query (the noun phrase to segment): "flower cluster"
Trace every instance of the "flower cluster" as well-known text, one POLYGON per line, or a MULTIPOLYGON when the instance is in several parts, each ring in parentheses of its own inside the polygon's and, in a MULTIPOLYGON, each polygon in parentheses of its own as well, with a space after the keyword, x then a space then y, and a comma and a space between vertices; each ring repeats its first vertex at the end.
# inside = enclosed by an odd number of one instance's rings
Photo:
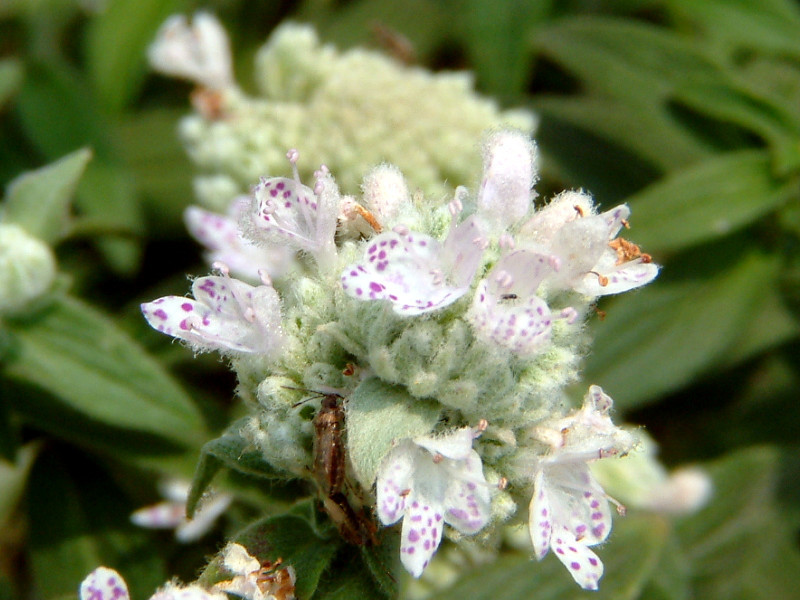
POLYGON ((594 460, 625 455, 634 445, 634 436, 611 423, 611 398, 592 385, 581 410, 566 412, 563 385, 574 380, 585 341, 582 324, 597 297, 635 289, 655 279, 659 269, 638 247, 617 235, 628 223, 629 209, 624 205, 600 213, 588 193, 571 190, 538 207, 532 189, 537 179, 537 148, 524 133, 503 128, 485 137, 482 177, 474 194, 460 186, 447 204, 412 197, 398 169, 383 164, 367 175, 361 200, 342 195, 328 168, 318 168, 313 186, 302 185, 297 168, 298 152, 287 153, 295 176, 262 178, 246 203, 239 203, 237 241, 225 247, 229 262, 240 261, 262 278, 256 286, 230 277, 226 265, 217 265, 221 275, 195 279, 192 299, 172 296, 141 305, 150 325, 187 343, 196 350, 217 350, 228 356, 240 380, 240 393, 253 409, 252 421, 242 431, 270 464, 297 477, 313 477, 312 425, 296 407, 297 388, 330 391, 343 397, 347 426, 345 453, 365 497, 374 487, 377 516, 387 527, 402 519, 401 562, 414 577, 420 576, 446 534, 473 535, 510 516, 519 504, 530 503, 530 532, 535 554, 541 560, 551 548, 582 588, 596 589, 603 565, 591 548, 604 540, 612 526, 608 498, 587 465, 594 460), (255 250, 267 257, 280 248, 291 255, 292 268, 268 278, 255 250))
MULTIPOLYGON (((464 183, 479 166, 473 152, 474 142, 486 128, 508 126, 531 132, 537 123, 533 115, 525 110, 500 111, 495 102, 475 94, 472 76, 467 73, 433 73, 404 65, 378 52, 356 49, 341 52, 330 45, 322 45, 311 26, 286 23, 278 27, 256 56, 254 76, 259 95, 247 95, 236 85, 225 30, 212 16, 199 12, 190 25, 184 17, 172 17, 162 28, 149 54, 152 67, 167 75, 189 79, 201 86, 192 97, 198 113, 183 120, 179 132, 190 154, 202 172, 194 182, 200 203, 222 215, 234 197, 248 191, 253 182, 266 173, 276 173, 284 168, 282 152, 302 141, 304 155, 326 164, 336 174, 340 186, 350 194, 357 191, 364 173, 375 164, 385 161, 399 166, 415 187, 436 198, 452 192, 451 182, 464 183), (445 135, 431 135, 431 131, 449 132, 445 135)), ((310 178, 311 170, 300 172, 310 178)))

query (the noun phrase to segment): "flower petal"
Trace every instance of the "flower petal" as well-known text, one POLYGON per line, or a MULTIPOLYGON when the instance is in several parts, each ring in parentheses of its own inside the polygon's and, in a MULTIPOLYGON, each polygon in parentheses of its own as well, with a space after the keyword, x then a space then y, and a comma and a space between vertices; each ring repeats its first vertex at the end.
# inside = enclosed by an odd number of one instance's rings
POLYGON ((473 441, 479 434, 476 429, 468 427, 457 429, 443 435, 437 435, 423 436, 413 439, 416 445, 426 449, 432 454, 440 454, 446 458, 459 461, 468 458, 472 452, 473 441))
POLYGON ((485 279, 477 287, 470 313, 471 322, 478 336, 520 355, 530 355, 540 350, 550 339, 553 318, 546 302, 534 294, 521 299, 515 294, 503 294, 498 297, 490 293, 488 289, 489 283, 485 279))
POLYGON ((449 475, 443 501, 445 508, 445 521, 462 533, 471 534, 478 532, 488 523, 491 515, 491 497, 483 473, 481 459, 473 449, 467 459, 460 461, 453 461, 446 459, 450 464, 448 465, 449 475))
POLYGON ((612 523, 611 511, 604 491, 594 478, 586 462, 580 462, 575 464, 553 465, 546 468, 545 483, 550 493, 551 504, 555 520, 569 530, 582 543, 590 546, 604 541, 610 532, 612 523))
POLYGON ((395 312, 406 316, 422 314, 447 306, 462 296, 469 287, 453 285, 445 279, 444 266, 441 259, 441 245, 432 237, 414 232, 403 235, 395 232, 386 232, 374 238, 368 245, 363 262, 349 266, 343 273, 341 280, 344 291, 352 297, 362 300, 390 300, 395 312))
POLYGON ((117 572, 112 569, 100 566, 93 571, 83 580, 80 586, 80 600, 129 600, 129 594, 127 586, 124 580, 117 572))
POLYGON ((415 455, 418 451, 410 440, 402 440, 384 459, 378 473, 376 486, 377 492, 377 511, 380 521, 385 525, 390 525, 396 522, 405 514, 407 498, 410 490, 415 455))
POLYGON ((611 252, 603 256, 594 269, 595 273, 588 273, 582 278, 576 281, 575 290, 586 295, 595 296, 618 294, 650 283, 658 274, 659 266, 651 262, 645 262, 641 259, 637 259, 618 265, 614 264, 615 255, 611 252), (604 277, 603 282, 607 285, 601 285, 598 273, 604 277))
POLYGON ((553 522, 548 492, 543 480, 545 474, 540 470, 537 474, 534 481, 533 494, 529 507, 529 529, 534 550, 537 560, 542 560, 549 551, 552 532, 553 522))
POLYGON ((163 502, 148 506, 137 510, 131 514, 130 518, 133 523, 141 527, 153 529, 173 529, 184 523, 186 517, 185 502, 163 502))
POLYGON ((406 509, 406 513, 402 526, 400 551, 402 564, 411 575, 418 578, 427 566, 440 543, 442 535, 442 507, 418 494, 414 494, 413 498, 406 509))
POLYGON ((555 554, 566 567, 574 579, 583 589, 592 590, 597 590, 599 580, 603 573, 603 564, 595 553, 582 543, 576 540, 575 536, 565 527, 553 531, 551 543, 555 554))
POLYGON ((189 543, 198 540, 211 530, 214 523, 221 514, 226 511, 232 501, 232 496, 228 494, 220 493, 214 495, 203 502, 195 512, 193 518, 185 521, 178 525, 175 532, 175 536, 178 541, 182 543, 189 543))

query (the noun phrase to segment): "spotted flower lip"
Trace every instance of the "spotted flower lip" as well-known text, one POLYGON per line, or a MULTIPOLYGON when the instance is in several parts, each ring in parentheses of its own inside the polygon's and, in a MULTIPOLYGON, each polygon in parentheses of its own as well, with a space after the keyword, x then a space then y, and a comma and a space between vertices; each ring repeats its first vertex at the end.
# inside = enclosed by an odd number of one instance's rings
POLYGON ((196 279, 192 287, 194 300, 180 296, 166 296, 140 306, 149 325, 161 332, 186 341, 197 351, 218 350, 271 355, 282 347, 283 337, 280 321, 281 317, 280 300, 277 293, 271 285, 252 286, 246 283, 229 277, 225 268, 222 276, 209 276, 196 279))
POLYGON ((80 600, 129 600, 130 596, 128 590, 127 585, 123 578, 115 570, 101 566, 92 571, 83 581, 80 586, 80 600))
POLYGON ((537 428, 536 436, 551 447, 550 454, 537 460, 534 469, 533 495, 529 507, 529 528, 536 558, 541 561, 551 549, 582 588, 595 590, 603 573, 603 564, 590 547, 607 539, 612 523, 608 497, 590 471, 588 463, 593 460, 627 453, 635 443, 631 434, 615 426, 608 415, 613 400, 598 386, 591 386, 581 409, 544 427, 537 428))
POLYGON ((326 270, 335 264, 337 253, 335 235, 341 200, 339 191, 327 168, 323 166, 316 172, 316 182, 313 190, 300 182, 296 165, 299 155, 296 150, 291 150, 286 154, 293 168, 293 178, 277 177, 263 178, 253 191, 252 213, 241 222, 245 231, 255 243, 287 244, 296 250, 309 253, 314 258, 321 269, 326 270))
POLYGON ((420 576, 440 544, 444 522, 465 534, 476 533, 488 523, 490 516, 490 492, 484 477, 480 457, 472 447, 473 440, 480 434, 480 429, 462 428, 438 437, 430 436, 401 440, 383 460, 377 479, 377 514, 384 525, 391 525, 403 518, 401 538, 401 563, 415 578, 420 576))
MULTIPOLYGON (((466 293, 477 270, 485 245, 479 220, 473 216, 452 227, 445 241, 440 243, 429 235, 409 231, 402 227, 375 237, 367 246, 362 262, 348 266, 341 276, 342 287, 346 294, 360 300, 388 300, 396 313, 405 316, 412 316, 434 311, 452 304, 466 293)), ((454 207, 453 212, 457 213, 459 209, 454 207)))

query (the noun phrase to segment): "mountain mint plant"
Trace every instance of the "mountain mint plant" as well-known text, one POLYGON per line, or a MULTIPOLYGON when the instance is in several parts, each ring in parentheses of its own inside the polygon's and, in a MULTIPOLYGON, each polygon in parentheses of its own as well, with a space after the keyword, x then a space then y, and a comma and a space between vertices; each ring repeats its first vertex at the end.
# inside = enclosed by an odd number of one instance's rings
POLYGON ((264 177, 253 189, 249 202, 240 212, 240 233, 251 245, 269 252, 276 247, 292 249, 294 267, 283 277, 263 276, 256 286, 231 277, 225 264, 216 264, 218 274, 196 279, 192 299, 170 295, 141 306, 151 326, 183 341, 197 351, 217 350, 229 359, 240 380, 239 393, 253 413, 237 432, 286 478, 314 479, 314 426, 298 402, 311 390, 340 397, 344 405, 346 473, 351 504, 362 503, 387 527, 402 519, 400 561, 412 575, 419 576, 432 559, 444 533, 456 538, 487 532, 527 506, 534 552, 540 560, 552 549, 581 587, 596 590, 603 569, 599 558, 590 548, 605 540, 612 526, 607 496, 589 470, 589 462, 626 455, 635 445, 635 437, 610 421, 611 397, 592 385, 581 410, 568 412, 563 387, 577 379, 577 367, 587 343, 583 325, 597 296, 628 291, 654 280, 659 268, 633 244, 617 236, 630 214, 625 205, 600 213, 585 192, 566 192, 537 208, 531 188, 536 180, 536 147, 521 131, 496 130, 484 141, 484 174, 476 194, 459 187, 449 203, 412 196, 396 170, 381 165, 368 175, 361 202, 341 194, 328 168, 319 167, 312 188, 300 182, 297 150, 287 153, 295 177, 264 177), (360 206, 349 218, 345 207, 360 206), (360 227, 351 227, 354 218, 364 219, 360 227))

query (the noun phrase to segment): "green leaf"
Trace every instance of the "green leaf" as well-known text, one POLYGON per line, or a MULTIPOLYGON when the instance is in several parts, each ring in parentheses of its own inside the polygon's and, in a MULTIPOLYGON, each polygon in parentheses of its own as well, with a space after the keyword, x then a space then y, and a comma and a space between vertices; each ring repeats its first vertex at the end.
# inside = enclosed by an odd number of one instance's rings
POLYGON ((59 241, 65 231, 71 200, 80 179, 92 155, 89 149, 84 148, 42 168, 20 175, 9 184, 3 211, 3 221, 20 225, 29 233, 52 245, 59 241))
POLYGON ((114 0, 90 22, 85 39, 85 49, 89 74, 98 96, 108 110, 118 112, 128 104, 140 86, 147 68, 146 59, 146 47, 153 41, 157 29, 170 14, 177 12, 184 2, 179 0, 114 0))
MULTIPOLYGON (((91 146, 96 157, 88 166, 78 188, 75 204, 85 215, 110 224, 131 236, 141 231, 143 223, 133 180, 122 165, 116 147, 115 130, 97 107, 96 101, 78 73, 66 63, 42 64, 33 63, 29 67, 23 88, 16 104, 23 129, 39 150, 52 159, 72 151, 77 147, 91 146)), ((109 236, 99 240, 101 249, 112 267, 123 273, 131 273, 138 264, 139 244, 130 239, 109 236)))
POLYGON ((714 497, 705 509, 679 523, 677 531, 693 573, 694 597, 711 600, 736 599, 763 600, 792 597, 796 594, 800 569, 800 555, 794 533, 777 505, 775 496, 780 466, 778 452, 769 448, 752 448, 727 456, 709 468, 714 484, 714 497))
POLYGON ((665 29, 630 20, 582 16, 561 20, 537 32, 535 42, 540 51, 559 63, 578 77, 590 95, 598 94, 619 99, 624 103, 654 110, 670 96, 675 88, 692 82, 707 83, 720 81, 723 77, 719 65, 698 46, 665 29))
POLYGON ((553 1, 529 0, 507 0, 503 2, 486 2, 482 0, 465 0, 459 15, 465 31, 465 43, 480 86, 486 92, 497 95, 510 95, 522 93, 528 79, 533 56, 530 45, 530 38, 534 28, 548 16, 552 9, 553 1))
POLYGON ((288 473, 278 470, 265 460, 261 451, 242 436, 241 432, 251 418, 246 417, 231 425, 223 435, 216 439, 209 441, 203 446, 193 479, 191 491, 187 501, 187 513, 191 518, 198 502, 218 471, 224 467, 255 477, 270 479, 284 479, 290 477, 288 473))
POLYGON ((403 388, 389 385, 377 378, 364 380, 348 399, 346 405, 347 443, 350 459, 356 477, 365 489, 370 489, 375 479, 380 462, 396 440, 427 434, 432 430, 439 418, 440 410, 437 404, 411 397, 403 388))
POLYGON ((632 211, 632 236, 647 252, 676 250, 724 236, 750 224, 781 206, 796 190, 797 182, 781 182, 772 175, 770 157, 766 150, 746 150, 724 154, 675 173, 628 198, 632 211))
POLYGON ((200 414, 191 400, 163 369, 109 319, 76 299, 61 296, 34 318, 24 322, 9 322, 8 326, 17 338, 16 354, 4 364, 4 373, 11 378, 42 388, 66 405, 93 420, 112 426, 150 434, 192 446, 204 436, 204 427, 200 414))
MULTIPOLYGON (((657 105, 633 106, 617 98, 587 97, 548 98, 544 97, 533 100, 533 107, 542 117, 542 134, 551 121, 566 123, 575 128, 612 142, 658 170, 664 172, 711 157, 711 151, 667 111, 657 105)), ((570 169, 592 167, 581 163, 588 160, 596 162, 603 160, 612 163, 622 179, 637 178, 637 165, 621 159, 618 151, 615 155, 596 158, 592 153, 596 144, 590 139, 579 140, 575 144, 569 137, 552 135, 549 144, 542 138, 543 147, 564 145, 568 148, 564 161, 570 169), (570 161, 576 161, 579 165, 570 165, 570 161), (577 147, 569 147, 570 143, 577 147)), ((599 193, 596 189, 592 188, 592 192, 599 193)))
POLYGON ((147 598, 168 577, 158 554, 148 545, 151 534, 132 525, 129 521, 131 507, 107 473, 99 469, 86 456, 62 447, 45 452, 37 461, 31 474, 27 496, 28 510, 28 551, 37 597, 46 598, 74 595, 82 579, 100 565, 117 569, 127 581, 134 598, 147 598))
POLYGON ((0 459, 0 530, 4 530, 9 523, 9 520, 14 513, 24 490, 27 478, 39 449, 38 444, 30 443, 19 448, 14 463, 0 459))
POLYGON ((17 59, 11 58, 0 60, 0 109, 20 90, 23 77, 23 72, 21 64, 17 59))
MULTIPOLYGON (((482 566, 459 578, 456 584, 445 592, 433 595, 432 600, 490 600, 498 597, 498 590, 502 590, 502 598, 509 600, 526 600, 533 598, 540 600, 561 600, 586 598, 588 594, 577 585, 565 568, 555 556, 549 555, 539 564, 528 556, 516 554, 503 555, 493 563, 482 566)), ((666 523, 656 517, 630 516, 623 519, 615 519, 614 528, 608 542, 597 551, 605 565, 604 575, 600 582, 599 591, 592 593, 592 598, 622 600, 639 598, 643 589, 654 575, 655 569, 658 565, 669 531, 666 523)))
POLYGON ((601 385, 614 397, 617 405, 628 409, 678 388, 716 364, 723 354, 741 334, 743 323, 750 319, 764 289, 772 284, 778 267, 774 258, 752 253, 742 258, 732 266, 712 275, 701 274, 695 279, 672 281, 656 281, 647 288, 618 299, 606 308, 608 317, 592 327, 595 341, 592 353, 587 362, 585 380, 601 385))
POLYGON ((773 54, 788 54, 800 58, 800 39, 797 34, 800 29, 800 12, 796 3, 789 0, 704 0, 700 2, 693 0, 671 0, 665 5, 669 10, 692 21, 704 33, 715 39, 716 43, 723 42, 730 46, 729 51, 756 50, 773 54))

